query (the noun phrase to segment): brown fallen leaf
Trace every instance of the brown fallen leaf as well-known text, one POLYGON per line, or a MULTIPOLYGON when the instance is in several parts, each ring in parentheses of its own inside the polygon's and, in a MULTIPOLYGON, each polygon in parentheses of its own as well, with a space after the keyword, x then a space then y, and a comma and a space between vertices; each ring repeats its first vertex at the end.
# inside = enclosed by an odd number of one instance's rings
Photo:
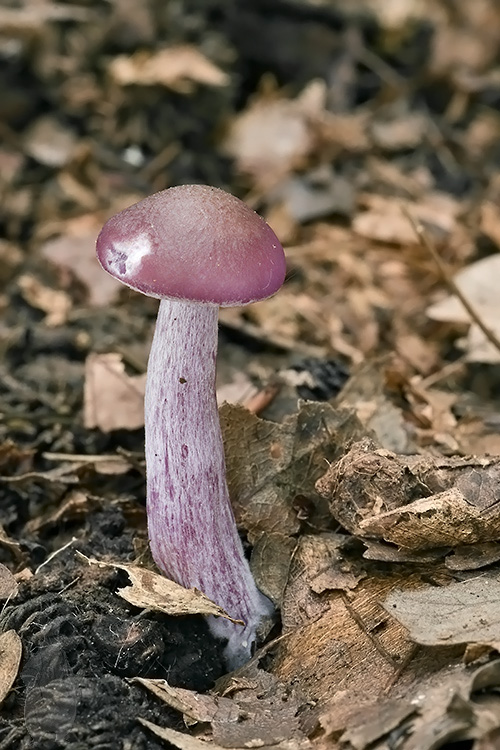
POLYGON ((12 687, 18 673, 22 655, 22 641, 14 630, 10 630, 0 634, 0 704, 2 703, 12 687))
POLYGON ((102 225, 101 217, 92 213, 71 219, 64 223, 60 236, 47 240, 40 249, 41 255, 51 262, 66 275, 74 276, 84 285, 88 292, 89 304, 95 306, 104 306, 116 300, 123 289, 122 285, 108 274, 104 273, 96 257, 95 248, 95 241, 102 225))
POLYGON ((186 724, 191 725, 196 723, 211 724, 213 742, 226 748, 263 747, 275 746, 284 743, 301 742, 306 739, 300 728, 299 711, 300 703, 295 696, 295 692, 286 688, 273 676, 250 664, 240 670, 244 677, 234 677, 233 690, 226 690, 225 695, 211 694, 204 695, 191 690, 173 687, 163 680, 135 679, 170 707, 182 713, 186 724))
POLYGON ((144 86, 161 85, 184 94, 193 93, 195 83, 210 86, 227 86, 230 77, 219 68, 194 46, 185 44, 169 47, 152 53, 143 51, 128 56, 122 55, 116 58, 110 63, 109 71, 113 79, 121 86, 126 86, 131 84, 144 86))
POLYGON ((381 447, 400 453, 411 452, 414 447, 410 433, 401 408, 395 406, 390 397, 388 385, 388 375, 392 362, 392 357, 371 358, 356 368, 340 393, 337 402, 338 407, 353 409, 365 430, 365 436, 373 435, 381 447))
POLYGON ((68 294, 64 291, 53 289, 44 285, 37 279, 33 276, 24 274, 19 277, 17 282, 23 297, 30 305, 46 313, 45 322, 48 327, 55 327, 64 324, 72 307, 72 301, 68 294))
POLYGON ((63 521, 74 520, 86 515, 96 503, 96 499, 77 489, 74 489, 69 492, 62 502, 61 505, 54 510, 37 516, 26 524, 26 530, 30 533, 35 533, 43 528, 63 521))
MULTIPOLYGON (((473 308, 485 326, 498 336, 500 332, 500 302, 498 292, 498 286, 500 282, 500 254, 495 254, 470 264, 455 275, 454 280, 459 289, 473 308)), ((470 316, 459 299, 453 295, 436 302, 427 309, 427 314, 432 320, 469 325, 469 330, 466 340, 461 343, 467 354, 467 360, 471 362, 479 362, 496 363, 500 362, 500 353, 487 338, 477 325, 472 323, 470 316)))
POLYGON ((33 125, 29 128, 24 140, 25 149, 27 153, 40 163, 52 167, 63 167, 69 160, 76 147, 77 139, 76 133, 67 127, 62 125, 55 117, 45 116, 36 119, 33 125))
POLYGON ((445 563, 448 569, 457 571, 460 570, 477 570, 488 566, 500 561, 500 544, 493 542, 487 542, 455 548, 445 559, 445 563))
POLYGON ((97 428, 107 433, 119 429, 133 430, 142 427, 144 423, 144 395, 146 375, 132 376, 127 375, 120 355, 115 353, 108 354, 92 354, 88 356, 85 366, 84 401, 84 424, 86 428, 93 429, 97 428))
POLYGON ((500 213, 498 207, 493 203, 489 201, 485 201, 480 208, 480 228, 483 234, 484 234, 488 237, 500 248, 500 213))
POLYGON ((412 591, 393 590, 383 603, 384 608, 408 630, 411 638, 414 642, 424 645, 453 645, 469 643, 477 643, 489 645, 500 651, 500 615, 498 604, 500 597, 500 583, 497 573, 484 573, 479 577, 464 581, 453 583, 443 587, 427 587, 412 591))
POLYGON ((320 529, 329 516, 324 502, 315 491, 314 483, 323 472, 326 461, 332 461, 345 442, 363 433, 363 429, 350 409, 335 409, 330 403, 302 402, 297 413, 287 418, 280 424, 261 419, 241 407, 224 404, 219 411, 225 446, 228 485, 238 523, 248 530, 252 544, 264 534, 274 534, 284 537, 297 533, 301 524, 296 498, 301 495, 309 500, 310 512, 307 522, 320 529))
POLYGON ((368 706, 364 706, 361 710, 350 716, 346 724, 346 728, 341 738, 341 743, 358 750, 364 750, 377 741, 385 737, 402 724, 417 711, 417 707, 407 700, 388 700, 381 704, 377 702, 368 706))
POLYGON ((26 554, 22 549, 20 543, 12 539, 6 532, 2 525, 0 525, 0 547, 4 547, 10 552, 14 559, 20 562, 24 562, 26 558, 26 554))
POLYGON ((0 563, 0 600, 9 600, 17 595, 18 589, 18 584, 16 579, 12 572, 4 565, 0 563))
MULTIPOLYGON (((366 198, 368 210, 359 213, 353 220, 352 226, 354 231, 362 237, 385 243, 394 243, 400 245, 411 245, 417 242, 413 228, 401 210, 401 204, 399 200, 378 195, 372 195, 366 198)), ((457 217, 461 206, 449 196, 443 193, 425 196, 421 202, 411 204, 411 212, 417 221, 423 224, 438 244, 451 236, 456 229, 457 217)))
POLYGON ((350 541, 347 535, 326 533, 319 535, 302 535, 297 543, 290 566, 286 589, 281 606, 282 623, 285 631, 317 618, 328 610, 330 606, 328 597, 318 596, 326 591, 338 590, 347 591, 353 590, 366 575, 361 565, 356 565, 348 561, 343 552, 343 547, 350 541))
POLYGON ((159 726, 145 719, 138 717, 137 719, 140 723, 151 731, 157 736, 165 740, 172 745, 182 750, 206 750, 210 748, 213 750, 223 750, 221 747, 211 742, 165 727, 159 726))
POLYGON ((359 525, 360 536, 378 537, 408 549, 427 549, 436 547, 451 546, 491 541, 500 539, 500 506, 493 507, 489 513, 483 508, 476 506, 456 488, 452 488, 423 499, 412 502, 399 509, 362 520, 359 525))
POLYGON ((418 550, 436 547, 450 547, 500 539, 500 505, 498 501, 498 489, 500 474, 500 459, 491 457, 461 458, 436 458, 432 456, 400 456, 378 447, 371 440, 364 440, 353 446, 346 455, 330 467, 326 473, 316 484, 317 491, 330 501, 331 512, 341 524, 355 535, 375 539, 382 539, 407 549, 418 550))
POLYGON ((135 565, 102 562, 78 553, 83 558, 90 564, 102 567, 109 567, 125 571, 132 582, 132 585, 119 589, 117 593, 124 599, 134 606, 158 611, 174 616, 193 614, 220 616, 239 624, 244 624, 240 621, 234 619, 219 606, 197 589, 187 589, 165 577, 157 574, 148 569, 135 565))
POLYGON ((265 92, 252 100, 248 107, 232 121, 224 146, 225 151, 236 160, 237 170, 250 176, 259 190, 267 190, 276 185, 296 168, 304 164, 314 147, 316 138, 315 124, 321 121, 325 106, 326 88, 323 82, 313 80, 295 100, 287 99, 275 92, 265 92))

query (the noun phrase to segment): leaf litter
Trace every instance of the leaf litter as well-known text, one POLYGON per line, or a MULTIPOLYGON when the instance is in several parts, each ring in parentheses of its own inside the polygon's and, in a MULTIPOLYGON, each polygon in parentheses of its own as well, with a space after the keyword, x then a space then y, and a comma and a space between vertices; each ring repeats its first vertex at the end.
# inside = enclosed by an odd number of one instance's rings
POLYGON ((65 669, 41 669, 52 679, 36 684, 37 695, 62 710, 80 744, 113 748, 120 739, 134 747, 244 747, 424 750, 460 746, 492 750, 500 734, 497 577, 500 569, 498 348, 483 329, 497 333, 497 264, 500 242, 498 161, 497 63, 500 17, 494 0, 454 6, 423 0, 314 3, 298 0, 247 6, 194 1, 187 10, 161 2, 76 5, 14 3, 0 12, 6 96, 2 98, 0 290, 0 566, 1 615, 0 740, 7 749, 48 739, 73 747, 71 732, 58 733, 56 717, 22 705, 31 688, 21 674, 54 652, 65 669), (142 433, 144 374, 156 305, 120 288, 101 271, 94 256, 94 240, 105 218, 149 193, 182 182, 210 182, 237 192, 265 215, 287 245, 289 275, 281 294, 252 308, 221 311, 219 386, 221 410, 231 497, 257 582, 278 608, 274 631, 247 666, 217 681, 223 664, 199 617, 201 596, 181 594, 156 574, 147 550, 142 433), (75 539, 82 553, 106 566, 88 566, 74 553, 75 539), (476 312, 474 319, 453 292, 454 283, 476 312), (438 266, 407 215, 439 255, 438 266))

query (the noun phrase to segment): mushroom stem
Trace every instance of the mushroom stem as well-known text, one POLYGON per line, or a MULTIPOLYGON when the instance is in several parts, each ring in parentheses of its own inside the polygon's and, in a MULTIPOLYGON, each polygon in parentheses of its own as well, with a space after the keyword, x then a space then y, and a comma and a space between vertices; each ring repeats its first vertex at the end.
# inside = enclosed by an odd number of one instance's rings
POLYGON ((245 626, 237 625, 223 618, 209 617, 210 629, 216 637, 229 639, 224 655, 231 669, 237 667, 250 656, 258 623, 273 610, 270 601, 258 591, 245 556, 234 518, 225 477, 225 459, 215 392, 218 313, 218 305, 169 299, 161 301, 148 367, 145 404, 145 419, 148 529, 152 554, 159 568, 184 587, 197 587, 235 618, 244 620, 245 626))

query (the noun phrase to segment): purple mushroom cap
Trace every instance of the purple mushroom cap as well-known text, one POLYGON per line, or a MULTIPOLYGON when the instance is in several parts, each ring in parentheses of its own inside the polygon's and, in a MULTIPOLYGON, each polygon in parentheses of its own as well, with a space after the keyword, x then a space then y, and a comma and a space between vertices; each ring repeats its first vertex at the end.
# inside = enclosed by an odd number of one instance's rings
POLYGON ((272 230, 261 217, 240 200, 219 189, 201 185, 184 185, 161 191, 127 208, 108 220, 97 239, 97 257, 105 270, 123 283, 137 291, 156 298, 173 298, 211 303, 221 306, 238 306, 269 297, 281 287, 285 276, 285 260, 282 246, 272 230))

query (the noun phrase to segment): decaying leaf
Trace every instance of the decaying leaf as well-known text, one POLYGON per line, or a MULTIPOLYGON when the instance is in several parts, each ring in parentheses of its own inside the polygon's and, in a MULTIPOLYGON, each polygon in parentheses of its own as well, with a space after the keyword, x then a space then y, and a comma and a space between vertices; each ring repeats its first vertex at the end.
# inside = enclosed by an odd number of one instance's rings
POLYGON ((500 561, 500 544, 493 542, 486 542, 455 548, 451 553, 446 556, 445 563, 450 570, 477 570, 488 566, 500 561))
MULTIPOLYGON (((372 576, 362 579, 353 592, 329 591, 318 597, 318 606, 303 614, 303 623, 286 632, 288 636, 277 646, 277 655, 272 671, 281 681, 300 685, 308 699, 319 702, 322 707, 335 700, 337 706, 368 704, 381 698, 388 685, 395 679, 400 664, 411 655, 413 646, 403 627, 382 610, 380 603, 395 586, 414 586, 417 582, 415 578, 396 576, 372 576)), ((287 608, 294 606, 286 591, 284 601, 287 608)), ((290 591, 293 597, 293 586, 290 591)))
MULTIPOLYGON (((401 202, 393 198, 388 199, 379 195, 374 195, 369 202, 368 210, 358 214, 353 221, 353 228, 355 232, 364 237, 381 242, 387 242, 405 245, 417 244, 418 240, 412 227, 401 208, 401 202)), ((457 216, 460 209, 459 204, 446 194, 434 194, 417 203, 411 205, 412 216, 424 225, 438 243, 449 237, 455 229, 457 216)))
POLYGON ((138 721, 159 737, 165 740, 172 745, 182 750, 208 750, 209 748, 213 750, 222 750, 222 748, 212 743, 167 727, 162 727, 138 716, 138 721))
POLYGON ((68 314, 72 306, 72 302, 68 294, 63 291, 50 288, 44 285, 37 279, 31 275, 24 274, 18 278, 18 284, 25 300, 32 306, 46 313, 45 322, 47 326, 52 327, 59 326, 66 322, 68 314))
POLYGON ((379 448, 371 441, 365 439, 351 448, 316 484, 318 491, 330 501, 331 512, 340 523, 354 534, 364 537, 382 539, 408 549, 423 549, 486 542, 500 539, 500 508, 498 493, 500 473, 500 459, 491 457, 437 459, 431 456, 400 456, 379 448))
POLYGON ((0 705, 9 692, 17 676, 19 669, 22 653, 22 645, 21 640, 14 630, 10 630, 0 634, 0 705))
POLYGON ((134 606, 162 612, 169 615, 176 616, 191 614, 196 614, 220 616, 242 625, 241 621, 235 620, 225 611, 197 589, 187 589, 176 583, 145 568, 139 566, 114 563, 107 563, 80 555, 90 564, 118 569, 125 571, 133 584, 118 590, 120 596, 134 606))
POLYGON ((20 544, 12 539, 6 532, 4 528, 0 524, 0 547, 7 549, 16 560, 24 562, 26 556, 22 549, 20 544))
POLYGON ((261 419, 241 407, 225 404, 219 409, 226 453, 227 479, 237 521, 248 530, 250 539, 253 543, 263 534, 276 534, 283 537, 297 533, 300 526, 295 500, 299 495, 307 498, 310 504, 310 516, 307 520, 318 527, 326 518, 323 502, 314 489, 314 483, 324 471, 325 462, 332 460, 345 442, 363 433, 362 427, 350 409, 336 409, 328 403, 303 402, 297 412, 280 424, 261 419))
POLYGON ((417 707, 407 700, 387 700, 381 704, 379 702, 364 707, 349 717, 346 723, 346 728, 341 738, 342 743, 357 750, 363 750, 389 734, 398 727, 405 723, 407 719, 416 713, 417 707))
POLYGON ((0 563, 0 600, 8 600, 16 596, 18 589, 18 584, 16 579, 12 572, 7 567, 0 563))
POLYGON ((412 591, 395 590, 384 601, 384 608, 409 630, 411 640, 424 645, 452 645, 468 643, 477 643, 489 645, 500 651, 500 612, 498 606, 500 598, 500 583, 497 574, 484 574, 479 577, 441 587, 427 587, 412 591))
POLYGON ((37 119, 26 135, 25 140, 25 148, 27 153, 42 164, 52 167, 62 167, 68 162, 76 146, 77 139, 76 134, 66 126, 62 125, 56 117, 47 116, 37 119))
POLYGON ((295 101, 269 92, 253 100, 247 108, 232 123, 225 145, 226 152, 235 159, 238 169, 252 177, 257 186, 265 189, 275 185, 295 168, 303 164, 313 148, 315 140, 315 124, 321 119, 325 106, 326 87, 322 81, 313 81, 295 101))
POLYGON ((63 277, 75 277, 86 287, 90 306, 104 306, 117 299, 124 287, 109 274, 103 273, 96 256, 95 249, 95 244, 98 233, 102 225, 102 219, 94 214, 85 214, 68 220, 61 227, 61 234, 46 241, 40 249, 41 255, 56 266, 63 277))
POLYGON ((153 53, 141 51, 131 56, 125 55, 115 58, 110 65, 110 74, 119 85, 124 86, 133 84, 142 86, 161 85, 179 92, 187 94, 192 92, 195 84, 201 84, 209 86, 224 86, 228 84, 230 78, 195 47, 191 45, 176 45, 153 53))
POLYGON ((413 444, 409 431, 401 410, 392 403, 388 393, 387 372, 390 365, 390 359, 385 357, 372 359, 365 362, 354 371, 339 395, 337 402, 339 407, 354 409, 358 418, 365 428, 365 436, 373 435, 381 447, 401 453, 406 453, 411 451, 413 444))
POLYGON ((294 747, 294 742, 301 746, 306 739, 300 728, 298 712, 300 704, 293 691, 282 685, 275 677, 250 665, 239 670, 245 677, 234 677, 233 688, 226 689, 225 695, 211 694, 202 695, 194 691, 173 687, 164 680, 152 680, 139 678, 135 680, 151 691, 170 707, 182 713, 186 724, 191 725, 196 723, 211 724, 213 743, 222 747, 231 748, 281 746, 294 747))
MULTIPOLYGON (((495 254, 482 259, 471 264, 456 274, 454 278, 455 283, 479 316, 484 324, 498 336, 500 335, 500 299, 498 293, 500 281, 500 254, 495 254)), ((477 325, 472 322, 469 314, 456 296, 449 296, 444 299, 430 306, 427 310, 427 315, 434 320, 461 324, 470 326, 467 338, 464 345, 468 361, 495 363, 500 362, 500 354, 477 325)))
POLYGON ((119 354, 111 353, 107 354, 92 354, 87 358, 85 367, 84 402, 84 426, 89 429, 98 428, 104 432, 109 432, 119 429, 136 429, 144 425, 144 405, 145 375, 129 376, 125 371, 125 367, 119 354))
POLYGON ((281 607, 282 621, 285 629, 290 629, 315 619, 329 609, 328 597, 318 596, 325 592, 334 590, 347 591, 355 589, 360 580, 366 575, 362 567, 349 561, 344 553, 344 547, 349 544, 349 537, 341 534, 326 533, 319 535, 302 535, 296 545, 290 567, 286 589, 281 607))
POLYGON ((87 494, 75 488, 69 492, 59 507, 44 514, 38 516, 34 518, 26 524, 26 529, 31 533, 35 533, 47 526, 66 520, 73 520, 82 516, 88 513, 95 503, 95 498, 91 497, 87 494))

